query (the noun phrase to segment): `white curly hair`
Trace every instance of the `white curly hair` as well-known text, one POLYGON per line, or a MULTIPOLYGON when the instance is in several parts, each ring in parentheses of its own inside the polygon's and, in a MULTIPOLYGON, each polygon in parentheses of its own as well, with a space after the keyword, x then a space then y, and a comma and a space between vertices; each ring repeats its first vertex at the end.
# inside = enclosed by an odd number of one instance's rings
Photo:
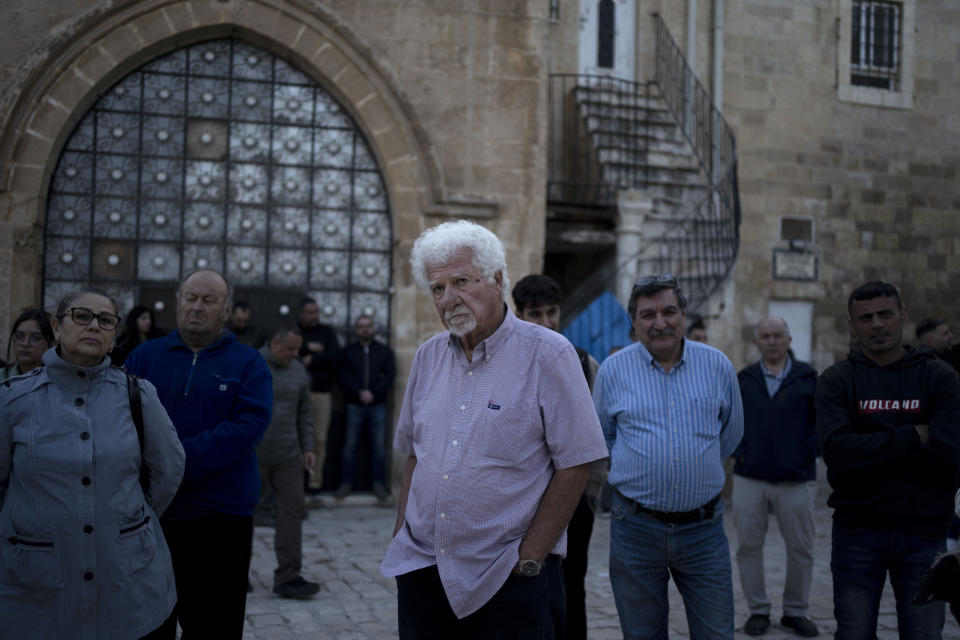
POLYGON ((429 295, 430 289, 427 274, 428 266, 445 263, 458 249, 471 249, 473 265, 492 281, 494 275, 499 271, 502 276, 502 300, 507 303, 509 294, 509 281, 503 244, 497 236, 485 228, 473 222, 465 220, 458 220, 440 224, 425 231, 418 237, 413 246, 410 259, 413 275, 418 285, 429 295))

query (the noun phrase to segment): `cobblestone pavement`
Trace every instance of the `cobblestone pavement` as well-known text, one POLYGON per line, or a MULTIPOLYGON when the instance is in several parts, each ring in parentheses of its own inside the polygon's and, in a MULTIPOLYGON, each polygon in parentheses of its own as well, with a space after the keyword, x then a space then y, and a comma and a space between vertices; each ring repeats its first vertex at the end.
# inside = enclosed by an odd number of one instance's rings
MULTIPOLYGON (((304 526, 304 578, 322 583, 321 593, 309 600, 283 599, 272 595, 272 572, 275 566, 272 528, 256 526, 251 573, 254 590, 248 597, 244 640, 317 639, 346 640, 387 639, 397 637, 395 581, 382 576, 378 569, 394 523, 395 509, 377 506, 373 496, 355 495, 340 503, 325 497, 326 506, 311 509, 304 526)), ((597 520, 591 542, 587 594, 589 637, 593 640, 622 639, 608 575, 609 516, 601 515, 597 520)), ((816 515, 817 539, 810 616, 821 630, 821 637, 831 637, 836 625, 832 617, 832 583, 829 568, 830 510, 825 504, 826 487, 822 487, 816 515)), ((781 593, 785 569, 784 549, 775 518, 771 518, 765 549, 768 590, 773 603, 772 624, 764 639, 797 638, 793 633, 779 626, 781 593)), ((878 635, 880 640, 897 639, 895 603, 888 584, 881 605, 878 635)), ((670 638, 689 638, 680 595, 670 583, 670 638)), ((734 561, 734 586, 738 640, 751 638, 741 632, 747 614, 734 561)), ((943 638, 960 640, 960 629, 948 613, 943 638)), ((725 523, 732 550, 735 546, 735 537, 728 509, 725 523)))

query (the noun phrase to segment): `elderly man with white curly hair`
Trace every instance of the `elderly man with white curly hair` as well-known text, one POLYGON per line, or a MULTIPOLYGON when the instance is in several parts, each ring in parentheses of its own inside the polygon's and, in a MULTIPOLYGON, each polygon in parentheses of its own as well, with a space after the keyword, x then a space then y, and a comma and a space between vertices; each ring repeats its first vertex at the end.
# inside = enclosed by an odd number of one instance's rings
POLYGON ((608 456, 603 437, 574 347, 559 333, 517 319, 505 304, 509 290, 503 245, 494 234, 473 222, 447 222, 424 232, 414 244, 411 260, 415 280, 432 298, 446 331, 431 338, 418 349, 412 365, 395 436, 395 449, 407 454, 395 533, 380 570, 397 579, 400 638, 489 638, 546 639, 562 633, 564 612, 561 560, 566 548, 565 528, 588 479, 588 463, 608 456))

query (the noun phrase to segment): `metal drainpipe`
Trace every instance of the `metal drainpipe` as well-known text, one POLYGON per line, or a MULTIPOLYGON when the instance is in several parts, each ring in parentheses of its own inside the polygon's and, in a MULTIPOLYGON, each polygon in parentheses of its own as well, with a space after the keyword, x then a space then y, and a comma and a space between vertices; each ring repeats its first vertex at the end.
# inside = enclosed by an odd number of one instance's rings
POLYGON ((692 131, 693 105, 693 94, 696 63, 696 20, 697 0, 687 0, 687 28, 686 57, 690 68, 693 73, 686 84, 685 99, 685 122, 684 127, 688 132, 692 131))
POLYGON ((718 112, 722 113, 723 93, 723 55, 724 49, 723 45, 724 31, 724 0, 714 0, 714 5, 713 20, 714 24, 713 61, 713 93, 714 103, 718 112))
MULTIPOLYGON (((724 8, 724 0, 714 0, 713 9, 714 36, 713 49, 713 102, 717 111, 717 115, 714 120, 712 129, 713 133, 712 166, 712 180, 715 185, 721 178, 718 173, 721 171, 720 158, 719 137, 722 131, 720 114, 722 114, 723 92, 723 68, 724 8)), ((714 214, 718 216, 720 207, 719 194, 715 192, 713 200, 714 214)))
POLYGON ((722 114, 723 104, 723 55, 724 49, 723 45, 724 33, 724 0, 714 0, 713 23, 714 38, 713 45, 713 100, 718 116, 713 124, 713 151, 712 155, 714 160, 712 169, 716 180, 716 174, 720 170, 719 151, 719 137, 721 130, 719 114, 722 114))

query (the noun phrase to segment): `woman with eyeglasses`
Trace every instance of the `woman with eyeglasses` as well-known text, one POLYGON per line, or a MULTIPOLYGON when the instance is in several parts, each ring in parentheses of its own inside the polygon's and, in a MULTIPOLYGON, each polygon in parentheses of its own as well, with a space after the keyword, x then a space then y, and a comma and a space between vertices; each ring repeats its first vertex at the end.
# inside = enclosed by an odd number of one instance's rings
POLYGON ((114 639, 174 637, 170 626, 176 595, 171 559, 158 519, 174 497, 183 475, 185 451, 151 383, 140 379, 131 394, 125 372, 112 366, 108 355, 120 323, 115 302, 103 291, 90 287, 69 294, 59 302, 53 322, 59 344, 42 355, 43 366, 0 385, 0 636, 14 638, 83 638, 114 639), (142 421, 142 441, 133 417, 138 396, 142 421))
POLYGON ((8 343, 6 356, 9 360, 12 351, 16 359, 9 365, 0 370, 0 382, 8 378, 21 375, 41 366, 41 355, 55 343, 53 331, 50 324, 49 316, 45 311, 38 309, 26 309, 15 319, 8 343))

